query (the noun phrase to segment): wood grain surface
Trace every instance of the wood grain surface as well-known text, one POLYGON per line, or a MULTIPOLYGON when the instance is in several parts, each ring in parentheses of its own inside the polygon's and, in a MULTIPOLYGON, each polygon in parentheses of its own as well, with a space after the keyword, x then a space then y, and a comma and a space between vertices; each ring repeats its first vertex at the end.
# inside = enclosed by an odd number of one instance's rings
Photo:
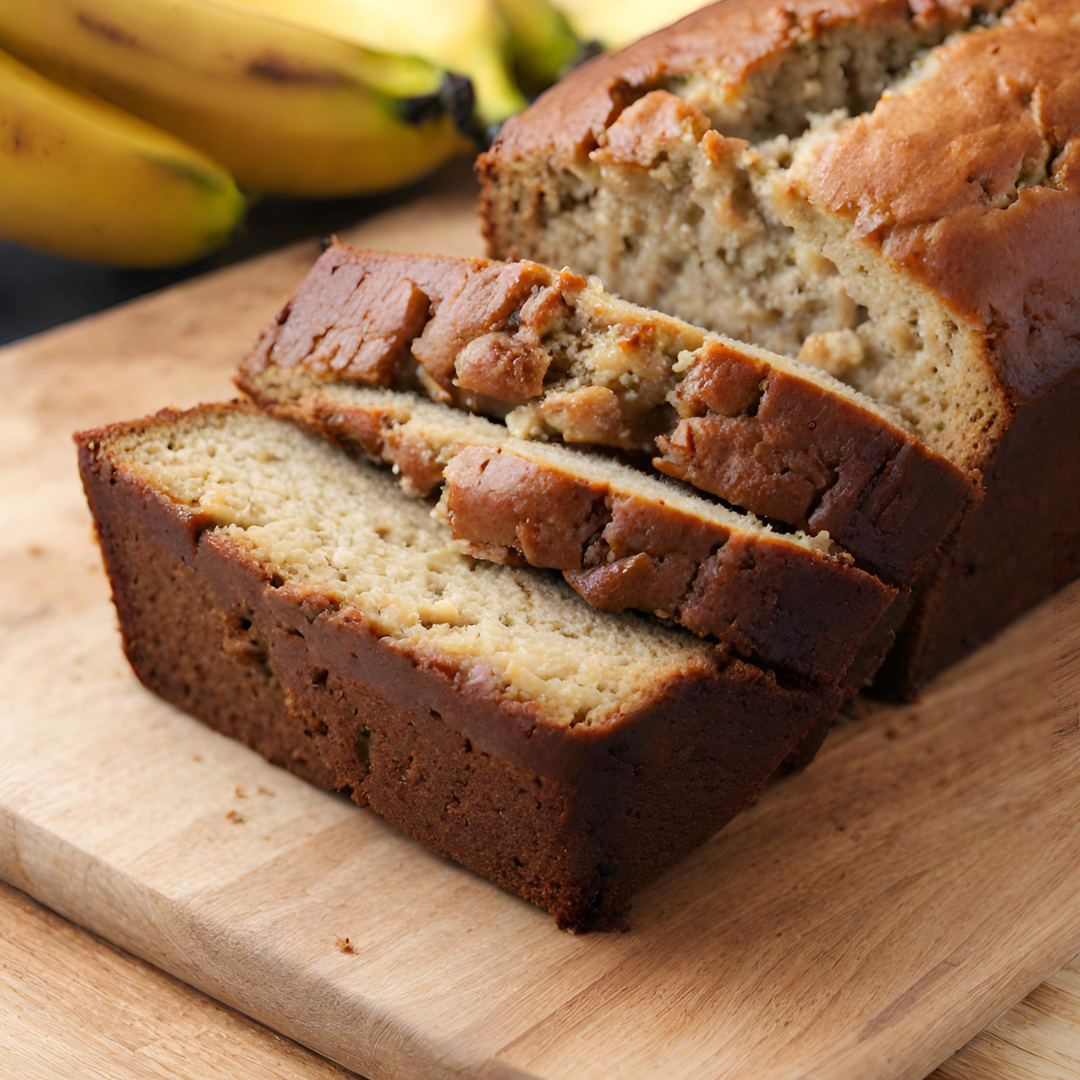
POLYGON ((68 922, 8 886, 0 885, 0 1066, 6 1080, 151 1080, 176 1077, 224 1080, 340 1080, 353 1075, 68 922))
MULTIPOLYGON (((278 1030, 375 1079, 388 1076, 589 1077, 921 1077, 1065 962, 1080 946, 1079 764, 1076 749, 1080 589, 1067 590, 937 682, 917 707, 874 707, 861 721, 840 727, 807 773, 775 783, 754 808, 639 897, 629 934, 576 937, 558 933, 546 916, 426 851, 346 801, 311 789, 144 693, 125 666, 74 468, 73 429, 230 393, 229 374, 261 324, 280 305, 316 253, 308 244, 187 284, 0 352, 0 560, 9 574, 0 601, 0 674, 7 696, 0 717, 0 876, 75 921, 278 1030)), ((373 246, 465 252, 478 249, 469 190, 462 188, 397 210, 365 226, 356 238, 373 246)))
MULTIPOLYGON (((356 1076, 56 915, 18 891, 0 883, 0 1058, 7 1080, 150 1080, 197 1077, 201 1080, 343 1080, 356 1076)), ((1080 962, 1074 960, 945 1062, 930 1080, 1070 1080, 1080 1074, 1080 962)))

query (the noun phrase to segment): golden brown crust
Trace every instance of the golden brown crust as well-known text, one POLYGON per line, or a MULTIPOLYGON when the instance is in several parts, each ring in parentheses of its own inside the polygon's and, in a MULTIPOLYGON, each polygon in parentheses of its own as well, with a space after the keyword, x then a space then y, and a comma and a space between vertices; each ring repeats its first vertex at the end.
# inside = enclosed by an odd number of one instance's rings
POLYGON ((872 113, 859 117, 829 143, 804 184, 808 198, 853 222, 855 238, 880 250, 889 262, 937 292, 959 316, 990 335, 990 358, 998 378, 1019 401, 1038 396, 1080 363, 1080 242, 1080 7, 1075 0, 1020 0, 990 29, 964 35, 938 49, 930 72, 908 89, 883 99, 872 113))
POLYGON ((605 144, 593 152, 590 159, 598 164, 610 164, 647 169, 653 166, 661 149, 680 139, 685 139, 696 146, 710 127, 708 119, 700 109, 665 91, 654 91, 646 95, 628 107, 607 130, 605 144))
MULTIPOLYGON (((986 386, 991 408, 984 414, 977 404, 958 418, 972 426, 972 443, 962 460, 987 476, 987 499, 923 584, 907 637, 907 658, 894 657, 895 682, 908 691, 999 628, 1017 612, 1049 591, 1047 537, 1027 523, 1046 520, 1042 507, 1057 507, 1074 471, 1034 463, 1036 450, 1047 461, 1071 455, 1075 426, 1049 398, 1064 392, 1071 400, 1080 366, 1080 305, 1075 297, 1080 265, 1080 84, 1080 14, 1075 0, 1020 0, 1006 11, 998 28, 975 29, 938 48, 920 77, 821 143, 827 149, 800 192, 836 216, 841 236, 853 223, 852 251, 879 252, 905 276, 941 297, 965 332, 973 329, 971 352, 954 360, 970 364, 975 386, 986 386), (1036 409, 1036 420, 1023 422, 1028 408, 1036 409)), ((746 78, 788 48, 741 21, 739 0, 703 12, 573 76, 507 127, 503 138, 478 164, 484 188, 480 203, 492 252, 505 256, 529 254, 549 215, 561 214, 562 191, 574 199, 573 170, 626 120, 641 97, 677 71, 679 51, 695 47, 710 59, 701 70, 720 69, 736 97, 746 78), (749 51, 756 57, 748 65, 732 59, 749 51)), ((960 5, 926 6, 919 18, 973 21, 960 5)), ((888 14, 864 19, 860 26, 887 26, 888 14)), ((781 5, 757 4, 758 19, 781 5)))
POLYGON ((699 635, 714 637, 738 651, 825 682, 843 681, 861 644, 897 594, 870 575, 820 552, 797 547, 780 538, 732 529, 673 506, 582 477, 504 448, 473 446, 457 452, 446 467, 446 510, 455 536, 475 543, 488 558, 522 557, 531 565, 563 570, 571 584, 593 605, 608 611, 646 610, 678 622, 699 635))
MULTIPOLYGON (((558 277, 546 268, 526 261, 509 264, 478 258, 406 255, 358 249, 335 240, 317 261, 294 296, 263 333, 242 368, 252 376, 272 365, 284 368, 300 365, 327 378, 341 377, 383 387, 411 377, 410 358, 420 361, 435 384, 448 392, 453 388, 454 362, 463 345, 496 333, 519 315, 526 302, 558 277)), ((528 365, 510 356, 495 383, 511 391, 515 375, 529 384, 528 365)), ((495 337, 484 342, 490 351, 498 350, 495 337)))
MULTIPOLYGON (((464 276, 459 287, 442 298, 432 297, 432 315, 419 338, 413 344, 413 354, 424 366, 432 378, 442 386, 448 387, 453 383, 459 353, 468 345, 493 344, 490 338, 509 323, 536 291, 552 282, 552 273, 545 268, 533 263, 494 263, 464 276)), ((503 385, 506 380, 502 371, 496 383, 503 385)))
MULTIPOLYGON (((1080 77, 1076 73, 1080 26, 1076 0, 1017 0, 989 30, 977 29, 937 48, 928 74, 904 91, 888 95, 834 138, 799 189, 813 203, 854 223, 853 242, 874 246, 893 265, 940 296, 958 318, 986 335, 988 362, 1013 401, 1032 400, 1064 378, 1079 364, 1080 306, 1074 298, 1080 266, 1080 77)), ((689 135, 703 119, 691 106, 655 103, 639 116, 634 111, 643 96, 697 71, 717 72, 725 90, 735 96, 752 72, 779 61, 798 44, 838 28, 902 28, 921 25, 956 29, 969 24, 975 5, 831 0, 779 5, 730 0, 707 8, 619 53, 600 58, 574 73, 506 125, 499 140, 477 163, 483 187, 480 212, 493 250, 508 258, 522 255, 500 227, 496 192, 516 168, 530 168, 538 176, 583 160, 614 161, 631 168, 650 158, 649 146, 667 145, 679 135, 678 116, 689 135), (634 112, 632 125, 618 122, 634 112)), ((540 183, 517 211, 541 228, 540 183)))
POLYGON ((364 258, 338 258, 341 247, 336 241, 314 266, 295 296, 264 331, 247 361, 253 371, 270 364, 287 367, 303 361, 310 369, 340 372, 360 381, 384 386, 392 380, 398 366, 428 321, 432 293, 437 299, 460 286, 466 276, 482 269, 464 260, 457 265, 433 261, 422 285, 402 274, 403 264, 393 256, 366 252, 364 258), (304 318, 290 318, 295 307, 304 311, 304 318))
POLYGON ((757 667, 717 656, 716 666, 660 685, 655 699, 609 725, 568 727, 549 724, 432 665, 422 666, 388 645, 359 612, 290 582, 273 579, 205 515, 196 514, 131 475, 109 449, 112 436, 141 428, 139 423, 80 434, 80 469, 100 539, 128 655, 140 679, 153 690, 218 730, 242 739, 276 762, 314 779, 353 790, 354 798, 419 840, 549 911, 562 926, 586 930, 618 914, 633 894, 751 802, 772 772, 809 731, 820 731, 841 696, 834 688, 787 686, 757 667), (258 647, 233 650, 213 627, 242 625, 242 638, 258 647))
MULTIPOLYGON (((569 442, 598 444, 632 452, 656 444, 659 469, 756 513, 814 533, 826 531, 867 569, 898 586, 910 585, 931 552, 946 538, 973 497, 972 484, 962 473, 873 406, 807 371, 805 375, 766 353, 714 338, 694 352, 676 383, 671 407, 664 401, 639 414, 608 386, 584 385, 566 391, 544 383, 553 358, 544 336, 562 319, 572 338, 576 321, 590 318, 574 308, 586 282, 567 271, 557 273, 535 264, 370 253, 339 244, 328 250, 240 371, 237 384, 255 399, 285 407, 289 398, 266 377, 271 368, 296 368, 317 381, 372 381, 352 374, 351 351, 364 350, 362 305, 340 290, 337 281, 359 282, 373 294, 389 291, 373 283, 384 275, 396 287, 409 281, 431 299, 430 316, 411 352, 424 364, 428 393, 498 416, 524 401, 539 401, 545 420, 569 442), (332 366, 323 359, 331 346, 335 350, 332 366)), ((684 324, 635 308, 618 345, 637 348, 684 324)), ((414 446, 415 487, 428 491, 438 479, 429 457, 414 446)), ((399 350, 397 370, 383 369, 382 385, 405 385, 406 348, 399 350)), ((332 428, 334 403, 313 399, 306 412, 321 411, 323 428, 332 428)), ((404 340, 380 311, 381 340, 404 340)), ((685 325, 686 337, 701 341, 700 332, 685 325)))
POLYGON ((725 85, 734 95, 754 70, 781 60, 784 54, 834 29, 846 27, 908 28, 939 24, 957 29, 967 21, 974 5, 955 0, 854 0, 724 0, 703 9, 617 53, 603 55, 582 66, 538 99, 526 112, 507 121, 492 149, 480 160, 482 174, 495 164, 531 158, 578 160, 593 149, 620 112, 648 90, 662 88, 665 81, 703 72, 720 71, 725 85))
POLYGON ((835 393, 722 342, 708 342, 700 351, 674 395, 680 419, 670 435, 656 440, 661 454, 653 462, 659 470, 763 515, 816 534, 825 531, 869 569, 896 583, 911 584, 913 568, 920 567, 953 530, 975 496, 965 476, 898 426, 887 424, 852 398, 835 393))

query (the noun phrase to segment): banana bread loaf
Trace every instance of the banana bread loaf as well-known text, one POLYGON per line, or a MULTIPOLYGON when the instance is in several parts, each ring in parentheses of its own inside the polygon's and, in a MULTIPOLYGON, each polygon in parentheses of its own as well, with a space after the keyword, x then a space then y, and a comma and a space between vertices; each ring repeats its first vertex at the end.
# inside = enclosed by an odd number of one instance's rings
MULTIPOLYGON (((851 565, 851 558, 824 538, 779 534, 758 520, 696 496, 690 490, 611 460, 565 447, 516 439, 502 425, 411 394, 322 380, 290 367, 271 379, 256 377, 241 381, 261 406, 396 469, 407 489, 427 495, 446 483, 440 510, 472 555, 503 563, 521 563, 561 570, 571 586, 593 605, 607 611, 643 610, 677 622, 700 635, 715 637, 739 653, 826 683, 866 678, 864 662, 851 669, 861 647, 896 598, 897 590, 851 565)), ((879 663, 892 640, 887 633, 869 645, 879 663)))
POLYGON ((340 788, 417 839, 549 911, 563 927, 599 926, 622 910, 633 893, 742 809, 807 732, 820 729, 840 700, 840 691, 765 671, 689 634, 631 615, 603 614, 582 603, 557 575, 473 560, 420 501, 403 495, 390 473, 356 462, 338 447, 248 406, 234 404, 166 414, 78 435, 82 478, 98 532, 129 659, 145 685, 209 724, 254 746, 273 761, 340 788))
POLYGON ((517 436, 601 445, 629 452, 655 452, 657 468, 753 512, 812 534, 826 532, 865 568, 900 586, 911 584, 925 560, 953 530, 973 493, 962 471, 926 448, 898 416, 821 371, 607 296, 596 282, 527 262, 507 263, 360 251, 338 242, 326 251, 244 364, 239 385, 259 398, 298 369, 322 381, 422 387, 433 397, 505 418, 508 429, 517 436))
POLYGON ((919 4, 895 0, 800 0, 790 3, 726 0, 623 51, 585 65, 509 124, 480 165, 483 216, 492 254, 508 259, 531 258, 600 275, 607 287, 630 299, 819 365, 902 414, 927 445, 985 483, 986 497, 924 574, 903 647, 890 664, 894 688, 909 691, 1051 589, 1054 541, 1080 549, 1080 465, 1074 416, 1080 397, 1080 243, 1080 3, 1076 0, 919 4))

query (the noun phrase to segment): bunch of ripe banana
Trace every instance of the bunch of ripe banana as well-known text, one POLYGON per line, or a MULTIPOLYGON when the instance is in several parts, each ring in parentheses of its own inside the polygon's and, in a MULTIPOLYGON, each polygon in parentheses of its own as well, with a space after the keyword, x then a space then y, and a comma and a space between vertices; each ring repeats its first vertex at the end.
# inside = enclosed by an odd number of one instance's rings
POLYGON ((563 14, 548 0, 5 0, 0 3, 0 237, 56 253, 134 268, 187 262, 226 242, 244 214, 246 193, 314 197, 387 191, 420 178, 471 145, 470 137, 522 108, 530 94, 553 82, 578 54, 579 44, 563 14))

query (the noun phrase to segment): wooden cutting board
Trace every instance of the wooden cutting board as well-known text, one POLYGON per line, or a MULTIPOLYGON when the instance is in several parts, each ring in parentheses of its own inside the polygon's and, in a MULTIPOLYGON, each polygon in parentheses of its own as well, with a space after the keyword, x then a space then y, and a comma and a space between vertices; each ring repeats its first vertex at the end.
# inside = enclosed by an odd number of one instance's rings
MULTIPOLYGON (((1075 746, 1080 697, 1080 588, 1066 590, 935 684, 917 707, 874 706, 862 720, 841 726, 806 773, 773 784, 758 805, 638 898, 629 934, 576 937, 558 932, 548 917, 421 848, 345 800, 312 789, 149 696, 126 667, 76 475, 70 433, 76 428, 231 394, 229 374, 260 326, 279 306, 317 253, 312 243, 220 272, 0 351, 0 681, 0 877, 117 944, 368 1077, 605 1077, 856 1078, 921 1077, 1080 949, 1080 757, 1075 746)), ((480 249, 468 188, 457 185, 370 221, 350 238, 371 245, 464 253, 480 249)))

